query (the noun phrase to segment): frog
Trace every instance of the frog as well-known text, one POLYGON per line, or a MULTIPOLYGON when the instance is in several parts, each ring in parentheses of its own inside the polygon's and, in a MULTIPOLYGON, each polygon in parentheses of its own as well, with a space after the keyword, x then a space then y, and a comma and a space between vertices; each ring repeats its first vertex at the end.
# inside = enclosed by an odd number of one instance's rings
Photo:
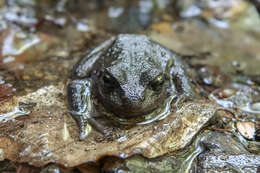
POLYGON ((80 139, 85 139, 91 131, 90 128, 93 127, 98 131, 105 135, 107 130, 92 116, 98 113, 93 100, 97 100, 104 108, 108 112, 123 122, 127 122, 142 117, 146 117, 140 122, 136 122, 137 125, 143 125, 165 118, 169 113, 169 106, 174 99, 177 103, 178 98, 188 98, 194 95, 191 78, 187 75, 187 64, 182 60, 180 55, 152 40, 145 35, 137 34, 120 34, 105 41, 84 56, 74 67, 71 72, 72 80, 69 82, 67 91, 68 97, 69 112, 76 121, 78 125, 80 133, 80 139))

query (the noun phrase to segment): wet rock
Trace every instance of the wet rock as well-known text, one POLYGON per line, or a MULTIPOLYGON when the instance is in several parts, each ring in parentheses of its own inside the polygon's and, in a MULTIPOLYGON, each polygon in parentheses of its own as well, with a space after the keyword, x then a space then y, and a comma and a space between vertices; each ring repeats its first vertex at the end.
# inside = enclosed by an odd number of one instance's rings
MULTIPOLYGON (((149 28, 149 27, 155 20, 154 19, 161 17, 160 12, 163 10, 167 9, 172 3, 171 1, 163 0, 159 1, 145 0, 141 0, 139 1, 133 1, 129 2, 125 1, 121 1, 121 3, 115 3, 112 2, 110 6, 108 7, 107 20, 105 20, 106 24, 104 27, 114 32, 121 33, 135 33, 143 30, 149 28)), ((155 26, 157 28, 162 26, 155 26)), ((171 10, 170 8, 169 11, 171 10)))
POLYGON ((197 72, 198 78, 198 82, 204 89, 207 93, 210 92, 216 88, 223 86, 227 81, 227 77, 225 76, 223 72, 221 72, 220 68, 216 66, 206 65, 198 64, 194 64, 196 65, 193 65, 196 70, 197 68, 198 74, 197 72))
POLYGON ((256 141, 260 141, 260 121, 257 121, 256 124, 256 129, 254 137, 256 141))
POLYGON ((126 168, 124 168, 118 169, 117 173, 121 172, 124 173, 141 172, 145 173, 154 172, 177 172, 179 169, 181 164, 181 160, 178 160, 175 156, 171 156, 159 158, 151 160, 139 156, 135 156, 126 160, 125 165, 126 168))
POLYGON ((229 87, 221 89, 218 89, 212 92, 209 96, 209 98, 213 100, 220 105, 226 108, 237 108, 242 109, 247 105, 253 102, 256 96, 258 96, 258 92, 253 90, 253 89, 246 85, 243 85, 234 83, 229 87))
POLYGON ((217 132, 211 132, 209 133, 204 135, 203 133, 201 136, 207 136, 205 137, 200 141, 208 150, 218 152, 223 152, 237 154, 249 154, 249 153, 242 144, 237 142, 234 138, 228 135, 225 135, 221 133, 217 132))
POLYGON ((18 103, 34 103, 35 106, 29 108, 28 114, 21 117, 22 119, 17 118, 1 123, 1 135, 12 139, 12 145, 17 146, 20 151, 13 151, 8 148, 2 148, 4 153, 11 153, 8 155, 4 155, 2 159, 10 159, 19 162, 26 162, 36 166, 43 166, 51 162, 57 163, 69 167, 77 166, 83 163, 96 160, 106 155, 113 155, 123 158, 128 157, 134 154, 141 154, 146 157, 153 158, 185 147, 214 114, 215 110, 215 105, 199 101, 193 102, 188 102, 184 104, 177 110, 163 120, 144 126, 137 126, 127 130, 123 129, 117 129, 108 137, 102 135, 94 131, 90 135, 86 140, 80 141, 78 137, 78 129, 75 122, 68 113, 66 103, 64 102, 66 90, 64 84, 55 85, 45 86, 35 91, 22 96, 14 96, 12 100, 1 105, 1 114, 5 113, 20 105, 18 103), (11 123, 13 126, 6 126, 5 123, 11 123), (16 158, 10 157, 16 154, 16 158), (17 129, 12 129, 15 125, 17 129), (23 125, 18 126, 19 122, 23 125))
MULTIPOLYGON (((109 24, 106 25, 107 28, 112 31, 117 32, 124 33, 128 33, 126 32, 132 33, 139 30, 139 31, 149 26, 151 22, 151 16, 150 11, 145 11, 144 14, 141 10, 140 12, 140 8, 133 7, 125 10, 121 7, 120 7, 122 10, 122 15, 118 14, 117 15, 119 16, 115 17, 114 16, 116 15, 115 12, 109 14, 110 16, 107 21, 109 24)), ((151 0, 150 3, 152 3, 151 0)))
MULTIPOLYGON (((201 167, 206 165, 209 166, 213 162, 217 164, 218 161, 222 159, 223 161, 221 164, 225 164, 224 160, 228 161, 237 159, 244 159, 238 164, 246 166, 246 162, 243 163, 246 159, 250 164, 255 166, 259 163, 254 164, 253 159, 258 159, 257 155, 250 154, 244 147, 241 143, 238 143, 235 139, 230 136, 225 135, 221 133, 208 131, 204 131, 203 133, 199 134, 191 145, 183 150, 182 151, 174 152, 165 156, 160 157, 153 159, 149 159, 139 156, 135 156, 128 158, 122 163, 114 166, 114 172, 121 172, 125 173, 140 172, 176 172, 180 173, 188 171, 196 172, 196 171, 200 172, 213 171, 220 172, 225 169, 210 169, 201 167), (212 157, 217 157, 215 161, 212 157), (227 156, 231 156, 229 160, 227 156), (224 157, 223 154, 227 154, 224 157), (237 158, 233 158, 237 156, 237 158)), ((220 164, 218 166, 221 167, 220 164)))
POLYGON ((163 22, 155 24, 154 24, 151 26, 153 30, 158 32, 161 33, 168 33, 172 31, 173 29, 173 28, 170 24, 169 22, 163 22))
POLYGON ((24 27, 30 28, 31 26, 33 29, 34 25, 38 22, 38 19, 36 17, 36 10, 30 5, 32 4, 23 4, 19 5, 14 2, 6 2, 6 5, 2 8, 0 8, 0 16, 5 20, 21 26, 24 27), (27 6, 22 6, 25 5, 27 6))
POLYGON ((258 155, 248 154, 244 154, 236 155, 230 154, 228 155, 224 153, 220 153, 214 154, 210 153, 212 154, 206 154, 201 157, 199 163, 200 168, 201 172, 213 171, 214 172, 238 172, 253 173, 257 172, 258 168, 260 164, 260 156, 258 155))
POLYGON ((98 164, 92 163, 91 162, 89 163, 83 164, 76 167, 74 170, 75 172, 75 170, 81 173, 97 173, 101 172, 100 166, 96 165, 98 164))
MULTIPOLYGON (((154 159, 150 159, 143 157, 139 155, 136 155, 126 159, 122 163, 117 165, 113 164, 112 163, 112 168, 110 167, 111 168, 102 167, 102 171, 104 172, 125 173, 154 173, 161 172, 159 173, 173 172, 180 173, 185 171, 182 167, 185 163, 185 159, 181 156, 186 154, 185 153, 179 153, 177 154, 170 155, 159 157, 154 159)), ((108 159, 112 159, 110 158, 111 157, 107 158, 107 163, 109 163, 108 159)), ((183 157, 188 156, 187 155, 183 157)))
POLYGON ((19 145, 10 137, 9 137, 3 136, 5 137, 1 137, 0 142, 1 143, 0 146, 1 150, 0 151, 0 157, 1 161, 2 161, 7 158, 14 159, 15 161, 16 155, 15 157, 15 153, 19 151, 19 145))
POLYGON ((35 168, 37 167, 30 166, 26 164, 20 164, 17 166, 17 170, 16 173, 36 173, 40 172, 40 168, 35 168))
POLYGON ((242 110, 249 113, 256 114, 260 113, 259 105, 260 107, 259 102, 251 102, 253 103, 249 103, 241 108, 242 110))
POLYGON ((229 22, 233 20, 238 18, 245 13, 248 8, 248 3, 242 0, 227 0, 229 1, 223 0, 218 1, 202 0, 195 0, 189 1, 185 0, 183 1, 178 1, 177 4, 181 12, 180 11, 180 16, 186 18, 194 17, 199 16, 203 18, 209 22, 210 23, 221 28, 228 28, 230 23, 229 22))
POLYGON ((213 2, 209 0, 195 0, 189 1, 186 0, 178 2, 178 6, 182 9, 186 9, 181 13, 182 15, 182 17, 189 17, 186 15, 192 15, 199 14, 204 13, 205 16, 213 16, 217 18, 230 18, 240 14, 247 7, 247 3, 242 0, 234 1, 236 0, 231 0, 225 1, 221 0, 219 1, 213 2), (197 11, 194 11, 191 13, 193 11, 188 11, 191 10, 195 10, 195 7, 199 8, 201 11, 196 12, 198 13, 194 13, 197 11))
POLYGON ((46 168, 41 169, 40 173, 72 173, 75 172, 71 169, 72 170, 66 170, 62 168, 61 167, 54 164, 51 164, 45 167, 46 168))
MULTIPOLYGON (((185 55, 198 55, 203 52, 210 52, 210 54, 205 58, 200 59, 198 58, 189 59, 189 63, 217 67, 221 75, 222 71, 226 75, 231 77, 231 73, 234 73, 234 68, 231 62, 236 61, 242 64, 246 64, 245 68, 247 74, 256 75, 260 73, 258 66, 259 62, 259 57, 258 48, 260 45, 256 35, 252 37, 248 35, 248 32, 239 30, 236 28, 231 28, 223 30, 209 26, 204 24, 198 20, 185 20, 185 21, 170 23, 173 28, 171 32, 162 32, 158 34, 157 32, 151 32, 150 37, 154 40, 179 53, 185 55), (245 38, 248 42, 246 43, 238 40, 244 40, 245 38), (224 41, 227 44, 223 44, 224 41)), ((233 81, 233 74, 231 79, 227 81, 233 81)), ((257 78, 254 78, 254 81, 257 81, 257 78)), ((223 85, 226 83, 219 83, 223 85)))
POLYGON ((99 162, 101 168, 101 172, 122 172, 128 170, 127 165, 126 167, 125 162, 124 160, 117 157, 104 157, 106 158, 102 158, 99 162))
POLYGON ((236 122, 238 123, 236 125, 237 129, 242 136, 246 138, 251 140, 254 139, 254 138, 256 131, 255 123, 251 122, 236 122))
POLYGON ((220 133, 212 132, 203 140, 200 142, 208 149, 198 157, 198 171, 201 172, 256 172, 260 164, 260 156, 256 154, 249 153, 244 147, 243 145, 239 143, 231 137, 220 133))
MULTIPOLYGON (((48 57, 46 56, 51 56, 51 52, 53 53, 50 49, 55 49, 58 45, 60 46, 62 45, 60 41, 57 37, 53 37, 44 33, 39 33, 35 34, 25 31, 18 29, 10 29, 3 32, 3 37, 1 41, 3 42, 1 51, 2 63, 5 64, 15 62, 27 62, 29 61, 42 59, 48 57), (49 52, 48 54, 44 53, 45 52, 49 52)), ((55 54, 52 55, 53 56, 55 56, 55 54)))

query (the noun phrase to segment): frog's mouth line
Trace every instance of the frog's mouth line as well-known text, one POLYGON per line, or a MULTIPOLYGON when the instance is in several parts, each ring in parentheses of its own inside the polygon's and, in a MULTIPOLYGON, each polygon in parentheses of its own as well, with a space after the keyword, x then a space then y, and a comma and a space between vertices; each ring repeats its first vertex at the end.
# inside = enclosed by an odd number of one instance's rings
POLYGON ((152 112, 148 114, 138 116, 138 118, 130 118, 132 119, 120 118, 119 116, 113 115, 109 113, 106 114, 106 116, 116 122, 117 122, 122 125, 144 125, 149 124, 155 121, 164 119, 165 118, 170 114, 171 110, 171 104, 173 100, 173 99, 177 96, 174 95, 170 96, 166 99, 165 100, 161 107, 156 109, 152 112))

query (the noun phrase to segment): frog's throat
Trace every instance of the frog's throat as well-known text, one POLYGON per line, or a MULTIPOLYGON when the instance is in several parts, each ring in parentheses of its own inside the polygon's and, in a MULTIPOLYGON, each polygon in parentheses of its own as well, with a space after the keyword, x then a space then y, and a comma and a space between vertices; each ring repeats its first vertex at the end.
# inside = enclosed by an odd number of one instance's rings
POLYGON ((105 114, 109 117, 108 118, 112 119, 118 123, 122 125, 134 125, 132 124, 140 125, 144 125, 149 124, 155 121, 164 119, 165 118, 170 114, 171 110, 171 104, 173 100, 176 96, 175 95, 171 95, 166 99, 165 100, 161 107, 156 109, 152 112, 148 114, 137 116, 141 118, 133 118, 134 120, 131 119, 121 118, 118 116, 113 115, 109 114, 105 114))

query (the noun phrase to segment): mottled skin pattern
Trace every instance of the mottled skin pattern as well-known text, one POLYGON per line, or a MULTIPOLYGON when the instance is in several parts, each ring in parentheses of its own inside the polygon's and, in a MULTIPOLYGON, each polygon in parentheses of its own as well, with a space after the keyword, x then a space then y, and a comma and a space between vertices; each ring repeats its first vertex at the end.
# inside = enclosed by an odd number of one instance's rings
POLYGON ((153 42, 143 35, 139 35, 121 34, 103 43, 91 52, 76 65, 73 71, 73 76, 74 80, 68 85, 68 99, 70 107, 70 112, 80 127, 81 139, 85 138, 87 134, 86 128, 88 123, 102 131, 102 127, 94 119, 92 115, 95 112, 93 104, 93 97, 97 98, 101 102, 108 112, 112 112, 116 116, 124 118, 133 118, 150 113, 157 109, 167 97, 174 95, 184 95, 189 97, 192 93, 192 89, 189 79, 185 73, 185 65, 180 60, 178 56, 171 51, 157 43, 153 42))

